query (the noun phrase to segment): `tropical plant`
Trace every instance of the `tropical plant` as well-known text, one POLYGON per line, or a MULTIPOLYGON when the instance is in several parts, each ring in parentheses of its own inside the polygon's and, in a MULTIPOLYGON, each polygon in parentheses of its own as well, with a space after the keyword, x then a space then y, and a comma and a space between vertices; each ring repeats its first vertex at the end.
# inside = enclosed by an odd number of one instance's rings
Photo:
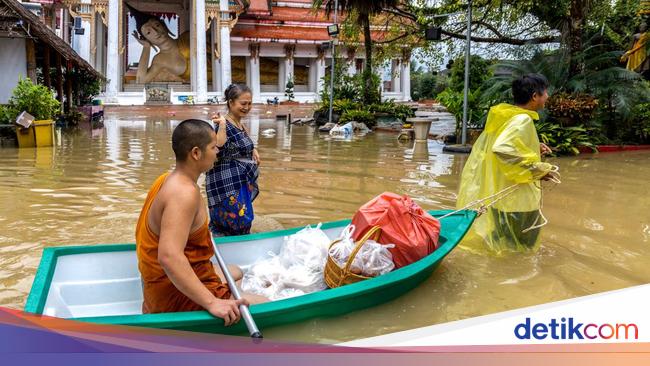
MULTIPOLYGON (((335 68, 334 96, 333 99, 347 99, 356 102, 363 103, 367 105, 380 102, 381 98, 380 89, 380 79, 378 75, 372 75, 371 79, 372 89, 370 92, 372 103, 365 103, 364 100, 363 90, 365 89, 365 77, 363 74, 349 75, 343 75, 337 76, 338 72, 335 68)), ((321 92, 321 107, 329 106, 329 87, 325 87, 321 92)), ((329 86, 330 75, 328 74, 323 78, 325 85, 329 86)))
POLYGON ((393 99, 382 103, 376 103, 369 106, 368 110, 372 113, 383 113, 391 115, 403 122, 408 118, 415 116, 414 112, 410 106, 403 104, 396 104, 393 99))
POLYGON ((289 99, 287 100, 291 101, 295 98, 294 91, 294 86, 293 77, 291 76, 290 75, 286 83, 285 90, 285 96, 289 99))
POLYGON ((342 99, 340 100, 335 100, 334 103, 333 107, 333 111, 339 114, 342 114, 347 112, 353 110, 361 109, 361 104, 353 101, 349 99, 342 99))
POLYGON ((629 121, 625 122, 630 125, 624 127, 622 130, 627 132, 620 136, 619 140, 627 142, 642 143, 650 143, 650 103, 643 103, 634 107, 633 114, 634 117, 629 121))
MULTIPOLYGON (((361 91, 362 87, 359 83, 360 77, 356 77, 348 74, 344 66, 346 65, 339 59, 336 60, 334 72, 334 93, 333 98, 334 100, 341 99, 347 99, 355 101, 360 101, 362 97, 361 91)), ((331 73, 326 73, 322 79, 325 86, 321 91, 320 98, 322 105, 329 105, 331 78, 331 73)))
POLYGON ((408 105, 404 104, 397 104, 395 107, 393 114, 395 117, 405 122, 407 117, 408 118, 415 117, 415 113, 413 109, 408 105))
POLYGON ((11 121, 10 112, 8 108, 2 105, 0 105, 0 124, 11 124, 11 121))
POLYGON ((411 81, 411 92, 414 100, 433 99, 449 86, 449 77, 442 74, 433 75, 430 71, 412 76, 411 81))
MULTIPOLYGON (((101 92, 102 81, 94 75, 89 72, 85 69, 79 68, 75 68, 72 76, 76 86, 75 93, 78 105, 87 105, 91 104, 93 100, 101 92)), ((67 74, 66 77, 70 77, 67 74)))
MULTIPOLYGON (((468 128, 482 128, 485 122, 485 118, 490 104, 486 103, 482 98, 482 92, 479 88, 468 93, 468 128)), ((448 112, 455 116, 457 123, 457 128, 463 119, 464 95, 463 91, 457 92, 448 88, 436 96, 438 101, 447 108, 448 112)))
MULTIPOLYGON (((477 55, 472 55, 470 58, 469 81, 470 90, 480 89, 483 85, 492 75, 491 62, 477 55)), ((449 88, 454 91, 459 92, 464 91, 464 83, 465 65, 464 56, 456 59, 453 63, 451 69, 451 75, 449 79, 449 88)))
POLYGON ((373 95, 374 91, 372 65, 373 56, 372 49, 372 40, 370 26, 370 20, 371 16, 381 13, 384 9, 390 8, 394 8, 402 2, 398 0, 312 0, 314 8, 320 8, 325 4, 326 11, 329 16, 338 2, 339 9, 345 11, 348 15, 356 14, 356 21, 363 30, 363 34, 365 53, 365 67, 362 74, 365 86, 362 90, 363 96, 363 100, 368 106, 378 99, 373 95))
POLYGON ((573 95, 563 92, 551 95, 548 99, 546 106, 549 116, 553 119, 558 121, 562 126, 571 126, 577 124, 582 124, 591 120, 592 116, 598 105, 598 100, 593 96, 586 94, 577 93, 573 95))
POLYGON ((547 121, 535 123, 540 141, 550 146, 560 155, 578 155, 582 146, 596 151, 596 145, 600 140, 595 136, 596 131, 583 127, 585 126, 562 127, 561 125, 547 121))
POLYGON ((618 133, 618 121, 631 119, 632 115, 632 109, 634 105, 650 100, 650 88, 643 82, 638 74, 620 67, 618 61, 621 51, 606 51, 604 45, 598 44, 584 48, 583 52, 579 55, 583 60, 584 67, 579 73, 572 76, 569 72, 568 53, 562 50, 538 53, 531 60, 517 61, 504 61, 494 66, 498 74, 489 80, 483 98, 487 103, 497 100, 513 102, 510 90, 512 81, 516 78, 529 73, 539 73, 546 76, 550 84, 548 90, 550 96, 557 93, 578 94, 586 94, 597 98, 599 107, 593 117, 600 121, 574 121, 578 123, 583 123, 595 125, 605 125, 608 138, 614 138, 618 133))
POLYGON ((81 122, 83 118, 83 114, 75 107, 74 106, 69 110, 62 116, 66 123, 68 127, 72 126, 76 126, 81 122))
POLYGON ((36 85, 28 78, 21 78, 13 91, 13 95, 9 100, 8 106, 10 119, 15 119, 17 115, 23 111, 26 111, 32 115, 38 120, 53 119, 60 111, 60 103, 54 97, 52 90, 42 85, 36 85))
POLYGON ((367 110, 351 110, 342 114, 341 119, 340 117, 339 124, 348 122, 353 121, 364 123, 370 128, 374 127, 376 124, 376 119, 373 113, 367 110))

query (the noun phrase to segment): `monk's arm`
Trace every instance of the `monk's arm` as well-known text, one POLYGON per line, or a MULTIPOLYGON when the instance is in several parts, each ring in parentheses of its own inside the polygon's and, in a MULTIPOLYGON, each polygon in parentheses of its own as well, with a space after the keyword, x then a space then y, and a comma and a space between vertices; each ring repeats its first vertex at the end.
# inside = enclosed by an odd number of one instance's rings
POLYGON ((194 217, 201 202, 200 197, 195 190, 180 190, 174 194, 173 199, 167 200, 163 210, 160 228, 160 235, 158 253, 158 261, 176 288, 197 304, 206 309, 219 300, 204 286, 191 267, 189 262, 184 253, 194 217))

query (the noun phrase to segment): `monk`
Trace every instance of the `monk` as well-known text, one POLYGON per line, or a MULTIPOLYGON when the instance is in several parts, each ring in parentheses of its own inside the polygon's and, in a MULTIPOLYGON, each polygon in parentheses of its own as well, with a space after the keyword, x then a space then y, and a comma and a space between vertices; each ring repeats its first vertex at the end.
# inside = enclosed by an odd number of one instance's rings
MULTIPOLYGON (((236 323, 240 318, 239 305, 269 301, 261 296, 242 293, 243 299, 232 300, 230 288, 224 283, 222 272, 209 261, 214 252, 208 226, 208 217, 197 182, 200 175, 213 167, 217 154, 217 137, 211 125, 204 121, 191 119, 181 122, 172 133, 172 146, 176 159, 176 165, 172 173, 166 173, 157 178, 147 196, 136 227, 136 248, 139 268, 143 283, 143 313, 154 313, 205 310, 214 316, 223 319, 226 326, 236 323)), ((242 278, 242 272, 235 265, 228 268, 236 281, 242 278)))

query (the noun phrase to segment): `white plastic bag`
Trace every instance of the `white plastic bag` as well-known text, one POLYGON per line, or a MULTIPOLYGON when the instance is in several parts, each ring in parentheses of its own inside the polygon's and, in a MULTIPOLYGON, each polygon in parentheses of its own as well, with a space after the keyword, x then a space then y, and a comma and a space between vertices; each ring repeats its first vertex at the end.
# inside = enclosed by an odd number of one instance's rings
POLYGON ((389 250, 391 248, 395 248, 394 244, 383 245, 372 240, 367 240, 362 247, 356 257, 362 260, 362 275, 368 277, 375 277, 389 272, 394 269, 394 263, 392 259, 392 255, 389 250))
POLYGON ((308 226, 294 234, 284 238, 284 242, 279 256, 282 264, 286 269, 294 265, 303 265, 314 271, 323 271, 327 258, 327 251, 330 241, 326 234, 320 229, 321 225, 320 223, 314 228, 308 226))
POLYGON ((335 126, 329 131, 330 136, 345 136, 343 137, 351 136, 353 132, 353 126, 352 122, 349 122, 344 125, 340 126, 335 126))
POLYGON ((327 288, 323 274, 327 256, 327 251, 330 241, 326 234, 320 229, 321 223, 314 228, 309 226, 292 235, 285 237, 280 254, 270 253, 272 257, 257 262, 251 266, 242 279, 242 290, 264 296, 272 300, 277 300, 289 297, 299 296, 308 293, 319 291, 327 288))
MULTIPOLYGON (((350 256, 356 245, 352 237, 355 229, 354 225, 350 224, 343 229, 337 241, 329 250, 329 254, 339 267, 344 268, 350 256)), ((357 274, 362 274, 362 261, 357 254, 350 267, 350 272, 357 274)))
POLYGON ((281 284, 285 288, 297 289, 305 293, 310 293, 326 289, 327 285, 324 281, 323 269, 322 268, 318 271, 314 271, 303 265, 294 265, 285 269, 280 279, 281 284))
MULTIPOLYGON (((389 249, 396 246, 393 244, 382 245, 372 240, 367 240, 362 246, 356 255, 350 267, 350 272, 368 277, 375 277, 389 272, 394 269, 394 264, 389 249)), ((342 268, 345 266, 356 245, 352 237, 355 227, 351 224, 344 229, 334 245, 329 250, 329 254, 338 265, 342 268)))
POLYGON ((273 301, 276 300, 300 296, 305 294, 306 293, 301 290, 293 288, 284 288, 276 293, 269 299, 273 301))
POLYGON ((277 292, 282 289, 281 278, 284 272, 284 269, 277 254, 271 257, 254 263, 245 273, 242 279, 241 284, 242 290, 270 298, 277 292))

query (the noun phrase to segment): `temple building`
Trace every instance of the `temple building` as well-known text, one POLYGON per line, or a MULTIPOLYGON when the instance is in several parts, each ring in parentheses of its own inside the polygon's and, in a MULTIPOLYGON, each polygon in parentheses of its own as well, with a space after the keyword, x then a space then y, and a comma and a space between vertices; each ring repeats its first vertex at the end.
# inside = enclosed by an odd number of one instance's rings
POLYGON ((29 78, 35 84, 40 83, 54 90, 58 99, 67 112, 79 98, 80 92, 78 86, 85 77, 96 80, 103 79, 103 75, 98 72, 63 39, 61 32, 55 32, 56 27, 43 26, 43 23, 50 24, 56 23, 57 15, 62 15, 49 4, 23 4, 15 0, 0 0, 0 67, 3 71, 0 75, 0 104, 8 103, 14 89, 18 83, 20 78, 29 78), (42 72, 47 69, 51 72, 42 72))
MULTIPOLYGON (((107 79, 105 90, 101 97, 105 104, 134 105, 149 103, 168 103, 179 104, 191 100, 198 104, 222 98, 224 88, 232 82, 246 84, 252 89, 254 102, 263 103, 276 97, 283 101, 287 82, 293 80, 295 100, 302 102, 317 102, 324 86, 323 79, 331 64, 330 38, 326 27, 332 23, 323 10, 314 12, 311 0, 276 1, 260 0, 39 0, 44 9, 43 21, 72 46, 77 53, 107 79)), ((410 102, 410 53, 405 51, 403 60, 394 60, 378 71, 382 79, 383 98, 410 102)), ((363 46, 341 44, 338 53, 343 56, 349 74, 361 73, 364 61, 363 46)), ((374 27, 373 36, 383 33, 380 28, 374 27)))

